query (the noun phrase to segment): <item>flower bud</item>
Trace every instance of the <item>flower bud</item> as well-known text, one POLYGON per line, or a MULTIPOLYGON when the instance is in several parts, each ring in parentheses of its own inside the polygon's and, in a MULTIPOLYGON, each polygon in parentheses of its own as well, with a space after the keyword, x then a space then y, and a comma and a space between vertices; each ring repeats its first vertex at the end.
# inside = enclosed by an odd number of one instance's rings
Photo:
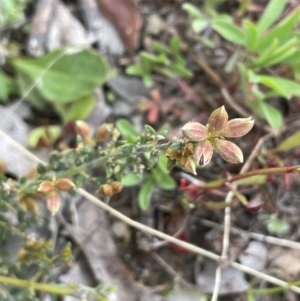
POLYGON ((99 194, 104 197, 110 197, 112 196, 114 192, 113 191, 113 187, 109 184, 104 184, 102 185, 101 185, 98 191, 99 194))
POLYGON ((122 183, 118 181, 115 181, 110 184, 112 186, 113 192, 113 193, 117 193, 121 192, 123 188, 123 184, 122 183))
POLYGON ((254 124, 254 120, 252 120, 252 117, 248 117, 250 118, 239 118, 233 119, 228 121, 223 131, 222 130, 222 135, 225 137, 232 138, 244 136, 246 134, 251 130, 254 124))
POLYGON ((97 129, 95 134, 95 138, 97 142, 101 142, 107 139, 111 134, 111 132, 108 127, 110 126, 107 124, 102 124, 102 125, 97 128, 99 129, 97 129))
POLYGON ((201 123, 195 122, 188 122, 183 126, 182 130, 183 136, 192 141, 201 141, 206 139, 208 135, 208 131, 206 126, 202 125, 201 123))
POLYGON ((233 164, 238 163, 242 163, 243 161, 243 154, 240 148, 235 144, 227 140, 215 139, 214 144, 215 142, 215 147, 217 151, 224 160, 228 162, 233 164))
POLYGON ((48 181, 43 181, 39 186, 37 190, 42 193, 47 194, 52 191, 54 187, 54 183, 51 181, 46 180, 48 181))
POLYGON ((83 140, 87 140, 91 138, 91 131, 90 127, 85 121, 79 120, 77 121, 76 122, 76 128, 77 134, 81 136, 83 140))
POLYGON ((223 131, 228 121, 228 115, 224 106, 221 107, 213 111, 210 116, 209 119, 208 123, 209 127, 209 131, 212 135, 216 137, 217 136, 223 131))
POLYGON ((60 179, 55 182, 55 186, 58 190, 66 192, 70 191, 71 189, 75 187, 75 185, 72 180, 71 180, 67 178, 63 178, 61 179, 60 179))
POLYGON ((50 212, 54 215, 57 213, 61 206, 61 198, 57 191, 53 190, 48 195, 48 197, 46 201, 47 207, 50 212))

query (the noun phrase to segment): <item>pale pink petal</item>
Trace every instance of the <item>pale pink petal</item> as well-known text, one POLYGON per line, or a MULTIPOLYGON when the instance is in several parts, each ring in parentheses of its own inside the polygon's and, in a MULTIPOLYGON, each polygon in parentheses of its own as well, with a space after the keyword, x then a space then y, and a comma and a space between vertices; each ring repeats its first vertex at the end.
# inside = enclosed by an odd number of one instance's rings
POLYGON ((191 141, 202 141, 206 139, 208 135, 208 131, 207 127, 197 122, 188 122, 183 126, 182 130, 184 137, 185 137, 191 141))
POLYGON ((236 163, 242 163, 243 161, 243 154, 240 148, 235 144, 227 140, 215 139, 214 144, 215 148, 222 158, 226 161, 233 164, 236 163))
POLYGON ((194 156, 195 160, 200 166, 204 166, 208 164, 210 161, 212 157, 213 153, 213 147, 210 141, 206 140, 205 141, 199 142, 194 148, 194 156))
POLYGON ((209 131, 212 135, 216 137, 217 136, 223 131, 228 121, 228 115, 224 106, 221 107, 213 111, 210 116, 209 119, 208 123, 209 131))
POLYGON ((252 117, 248 117, 250 118, 239 118, 233 119, 228 121, 223 131, 222 130, 222 134, 224 137, 228 137, 231 138, 244 136, 246 134, 251 130, 254 124, 254 120, 252 120, 252 117))

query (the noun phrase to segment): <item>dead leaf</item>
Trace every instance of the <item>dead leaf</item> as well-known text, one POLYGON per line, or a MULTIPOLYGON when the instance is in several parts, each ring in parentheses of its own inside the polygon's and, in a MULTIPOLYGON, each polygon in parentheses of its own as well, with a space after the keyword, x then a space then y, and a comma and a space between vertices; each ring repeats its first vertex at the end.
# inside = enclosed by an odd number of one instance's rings
POLYGON ((299 277, 300 273, 300 254, 298 250, 286 250, 279 248, 274 248, 270 253, 269 258, 274 258, 274 259, 271 264, 271 267, 279 268, 284 274, 287 277, 288 281, 293 281, 297 279, 299 277))
POLYGON ((142 21, 140 15, 138 11, 138 6, 136 0, 98 0, 101 11, 105 17, 113 23, 123 42, 127 51, 132 54, 137 45, 137 43, 142 21))

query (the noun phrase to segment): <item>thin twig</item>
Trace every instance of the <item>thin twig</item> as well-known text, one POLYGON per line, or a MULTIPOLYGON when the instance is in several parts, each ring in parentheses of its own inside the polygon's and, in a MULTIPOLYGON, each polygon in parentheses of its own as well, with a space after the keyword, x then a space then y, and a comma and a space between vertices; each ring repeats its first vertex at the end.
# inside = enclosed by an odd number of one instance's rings
POLYGON ((178 281, 188 289, 192 289, 194 287, 184 279, 183 279, 181 275, 172 268, 163 258, 156 253, 152 253, 152 256, 157 263, 162 266, 165 271, 170 275, 176 279, 178 279, 178 281))
MULTIPOLYGON (((141 231, 157 237, 179 246, 196 254, 204 256, 216 261, 221 261, 221 256, 209 251, 203 249, 191 244, 166 234, 147 226, 133 220, 111 207, 107 204, 101 201, 83 189, 78 187, 77 192, 88 200, 92 202, 104 210, 125 223, 141 231)), ((249 274, 274 284, 279 286, 284 287, 296 293, 300 294, 300 287, 296 286, 291 286, 286 282, 277 278, 263 273, 242 265, 235 262, 231 262, 230 265, 235 268, 249 274)), ((35 156, 31 153, 30 159, 34 159, 35 163, 45 163, 35 156)), ((25 148, 19 145, 17 149, 27 156, 28 152, 25 148)), ((10 143, 11 139, 4 133, 0 129, 0 135, 4 138, 10 143)), ((15 142, 11 145, 15 147, 17 143, 15 142)))
MULTIPOLYGON (((271 236, 267 236, 262 234, 252 232, 248 232, 244 230, 236 228, 231 226, 230 228, 230 232, 236 234, 241 235, 245 235, 249 238, 250 238, 267 243, 272 244, 279 246, 300 250, 300 243, 298 242, 292 241, 271 236)), ((200 223, 205 226, 220 229, 224 229, 224 226, 206 219, 200 219, 200 223)))

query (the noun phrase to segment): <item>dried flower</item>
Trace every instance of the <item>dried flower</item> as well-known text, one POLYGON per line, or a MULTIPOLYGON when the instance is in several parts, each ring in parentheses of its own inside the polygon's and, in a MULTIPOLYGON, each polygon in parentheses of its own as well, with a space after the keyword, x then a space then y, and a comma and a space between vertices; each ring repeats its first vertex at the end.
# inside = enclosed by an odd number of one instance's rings
POLYGON ((47 194, 53 190, 54 186, 54 182, 47 180, 45 181, 43 181, 39 186, 37 190, 42 193, 47 194))
POLYGON ((123 184, 121 182, 117 181, 113 181, 110 185, 112 186, 113 192, 114 194, 117 193, 121 192, 123 188, 123 184))
POLYGON ((194 151, 194 147, 193 143, 178 143, 178 141, 176 141, 166 150, 166 155, 168 159, 168 166, 169 166, 173 165, 175 160, 184 170, 185 170, 194 174, 196 174, 196 165, 194 161, 193 155, 194 151))
POLYGON ((98 191, 99 194, 104 197, 110 197, 114 194, 112 185, 108 184, 104 184, 102 185, 101 185, 98 191))
POLYGON ((58 190, 62 191, 67 192, 74 188, 75 186, 75 185, 72 180, 71 180, 67 178, 62 178, 60 179, 55 182, 55 186, 58 190))
POLYGON ((48 195, 46 202, 48 210, 54 215, 57 213, 61 206, 61 198, 59 194, 56 190, 52 190, 48 195))
POLYGON ((101 142, 105 140, 111 135, 113 127, 112 128, 112 124, 102 124, 101 127, 100 125, 96 131, 95 136, 96 141, 101 142))
POLYGON ((76 122, 76 128, 77 134, 81 136, 84 141, 89 140, 91 137, 91 131, 90 127, 85 121, 79 120, 77 121, 76 122))

